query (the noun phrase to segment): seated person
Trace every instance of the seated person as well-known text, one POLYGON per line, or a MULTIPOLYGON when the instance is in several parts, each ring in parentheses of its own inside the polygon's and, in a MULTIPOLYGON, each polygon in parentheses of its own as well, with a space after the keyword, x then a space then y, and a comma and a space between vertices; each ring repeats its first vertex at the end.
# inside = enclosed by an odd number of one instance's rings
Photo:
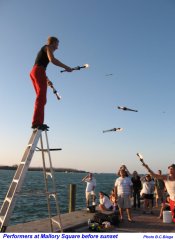
POLYGON ((163 211, 165 210, 169 210, 170 212, 170 203, 169 205, 170 198, 168 194, 166 197, 166 200, 163 201, 161 206, 160 213, 159 217, 158 218, 162 219, 163 217, 163 211))
POLYGON ((118 209, 117 200, 116 202, 115 192, 113 188, 109 197, 110 200, 113 206, 113 210, 116 211, 118 209))
POLYGON ((113 205, 114 206, 116 202, 114 189, 113 188, 109 197, 110 200, 113 205))
POLYGON ((108 211, 113 210, 113 207, 111 202, 108 196, 103 192, 99 192, 99 200, 100 202, 99 207, 101 211, 108 211))

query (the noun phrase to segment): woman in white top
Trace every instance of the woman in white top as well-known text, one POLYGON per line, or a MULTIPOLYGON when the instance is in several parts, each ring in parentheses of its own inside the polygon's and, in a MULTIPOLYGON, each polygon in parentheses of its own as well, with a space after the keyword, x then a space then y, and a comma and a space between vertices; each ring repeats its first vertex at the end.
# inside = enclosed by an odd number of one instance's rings
POLYGON ((146 210, 149 208, 151 214, 153 214, 152 209, 152 202, 154 195, 154 185, 155 185, 152 179, 150 174, 145 175, 147 176, 141 178, 142 185, 141 196, 143 197, 144 201, 144 209, 143 213, 146 213, 146 210))
POLYGON ((99 207, 101 211, 108 211, 113 210, 113 207, 111 202, 108 196, 103 192, 99 192, 99 200, 100 202, 99 207))

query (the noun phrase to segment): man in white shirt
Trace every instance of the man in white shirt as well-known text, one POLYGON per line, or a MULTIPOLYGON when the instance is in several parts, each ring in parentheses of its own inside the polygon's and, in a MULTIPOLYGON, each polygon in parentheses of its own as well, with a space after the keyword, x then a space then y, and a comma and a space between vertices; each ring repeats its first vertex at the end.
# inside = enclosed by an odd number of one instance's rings
POLYGON ((95 205, 96 193, 95 195, 96 180, 93 176, 93 175, 94 174, 90 173, 82 179, 82 182, 86 182, 87 184, 85 192, 86 199, 86 203, 87 209, 90 205, 90 200, 92 196, 93 205, 95 205))
POLYGON ((123 210, 126 209, 126 212, 128 217, 128 221, 131 222, 133 221, 131 215, 131 205, 132 187, 133 184, 130 177, 127 177, 127 174, 125 170, 123 169, 121 169, 120 172, 120 177, 116 179, 115 186, 115 194, 116 200, 118 204, 119 209, 120 219, 122 222, 123 218, 123 210))

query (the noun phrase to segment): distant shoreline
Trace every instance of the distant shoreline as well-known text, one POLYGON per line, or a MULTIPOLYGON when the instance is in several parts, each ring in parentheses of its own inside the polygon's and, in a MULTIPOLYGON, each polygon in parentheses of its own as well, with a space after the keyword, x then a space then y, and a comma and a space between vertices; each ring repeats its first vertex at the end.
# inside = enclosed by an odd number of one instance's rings
MULTIPOLYGON (((87 173, 86 171, 82 170, 73 169, 69 168, 53 168, 55 172, 60 172, 71 173, 69 172, 78 173, 87 173)), ((16 170, 18 166, 16 165, 14 166, 0 166, 0 169, 3 170, 16 170)), ((27 171, 43 171, 43 168, 41 167, 29 167, 29 170, 27 171)))

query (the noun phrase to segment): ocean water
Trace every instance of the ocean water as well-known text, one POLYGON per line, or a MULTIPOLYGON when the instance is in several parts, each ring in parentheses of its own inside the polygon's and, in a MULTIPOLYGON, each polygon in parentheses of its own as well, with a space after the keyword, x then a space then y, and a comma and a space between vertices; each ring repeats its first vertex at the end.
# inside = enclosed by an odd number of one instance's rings
MULTIPOLYGON (((26 222, 39 219, 48 217, 47 200, 45 194, 44 195, 45 187, 43 172, 41 171, 28 171, 25 180, 20 193, 17 198, 16 204, 12 215, 10 219, 9 225, 26 222)), ((57 191, 59 202, 60 212, 64 213, 68 212, 69 196, 69 188, 70 184, 76 184, 76 210, 78 210, 86 207, 85 200, 85 191, 86 183, 82 183, 81 181, 84 176, 86 176, 86 173, 67 173, 55 172, 55 179, 57 191)), ((99 191, 103 191, 109 195, 114 185, 116 174, 93 174, 97 182, 96 192, 97 196, 99 191)), ((2 204, 14 175, 16 171, 12 170, 0 170, 0 206, 2 204)), ((56 204, 50 203, 54 206, 56 204)))

